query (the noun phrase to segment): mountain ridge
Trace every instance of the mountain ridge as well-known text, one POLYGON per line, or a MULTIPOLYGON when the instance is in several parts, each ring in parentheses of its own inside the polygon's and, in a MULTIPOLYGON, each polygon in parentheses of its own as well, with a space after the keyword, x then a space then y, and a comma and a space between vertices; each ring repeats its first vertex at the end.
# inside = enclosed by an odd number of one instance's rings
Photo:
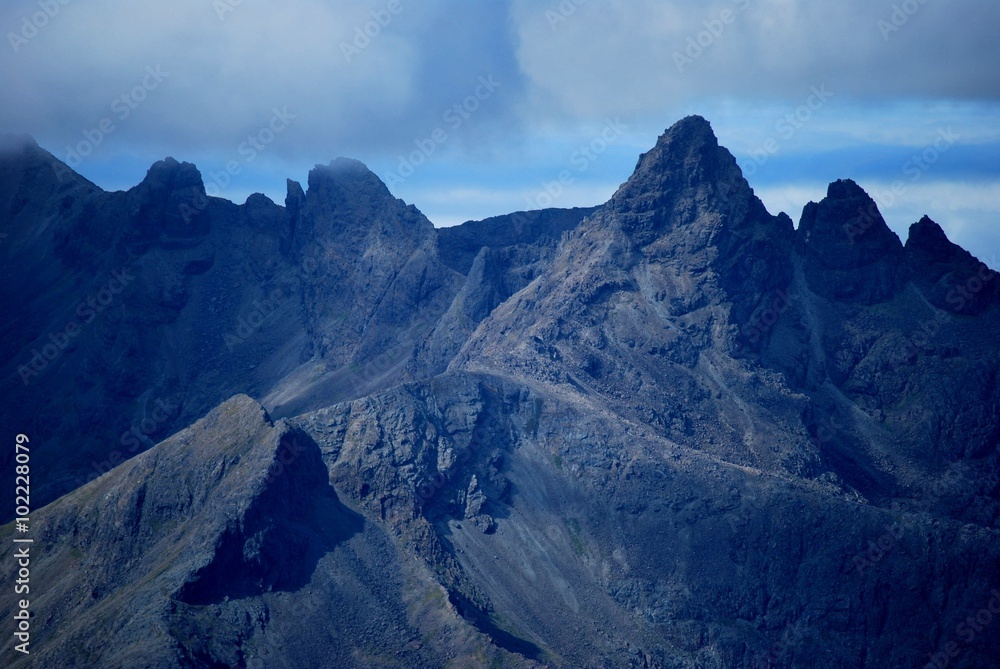
MULTIPOLYGON (((888 228, 871 198, 853 180, 834 181, 821 201, 805 207, 800 225, 767 211, 705 119, 690 116, 666 130, 607 204, 593 209, 518 213, 445 231, 396 198, 359 162, 343 159, 310 171, 307 190, 289 179, 284 208, 260 197, 240 206, 208 197, 188 228, 174 211, 200 195, 189 167, 164 161, 144 191, 81 196, 54 225, 63 264, 78 277, 131 254, 135 278, 39 380, 44 391, 69 372, 105 404, 130 397, 157 436, 205 407, 202 419, 36 513, 56 556, 98 554, 101 538, 119 531, 117 551, 138 555, 92 595, 86 577, 61 572, 51 606, 72 601, 78 626, 44 637, 46 658, 64 664, 80 652, 75 634, 119 641, 85 648, 94 660, 120 667, 137 651, 149 666, 338 661, 340 665, 514 667, 913 666, 949 647, 965 617, 988 605, 1000 568, 1000 357, 993 343, 1000 324, 994 272, 956 245, 927 217, 913 225, 905 244, 888 228), (190 559, 145 566, 143 542, 167 540, 144 509, 167 509, 177 480, 212 503, 174 514, 190 559), (140 615, 167 628, 145 651, 101 612, 107 596, 151 603, 140 615), (100 203, 111 231, 104 255, 72 250, 96 233, 72 212, 100 203), (303 637, 295 610, 337 611, 316 635, 303 637), (169 420, 151 420, 159 391, 179 391, 182 405, 169 420), (100 496, 101 532, 75 531, 100 496), (223 443, 242 453, 239 464, 212 456, 223 443)), ((98 435, 94 404, 64 395, 63 428, 98 435)), ((954 666, 977 666, 1000 651, 992 635, 963 639, 954 666)), ((72 472, 72 454, 56 432, 37 439, 72 472)), ((59 425, 45 403, 26 392, 17 401, 59 425)), ((38 303, 59 312, 64 296, 38 303)))

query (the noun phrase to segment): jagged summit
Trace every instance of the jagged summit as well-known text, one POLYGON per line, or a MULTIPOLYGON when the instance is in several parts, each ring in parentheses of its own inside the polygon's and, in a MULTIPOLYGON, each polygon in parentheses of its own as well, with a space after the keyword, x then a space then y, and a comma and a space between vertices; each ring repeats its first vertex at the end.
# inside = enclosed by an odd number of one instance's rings
POLYGON ((616 218, 622 227, 637 244, 645 246, 674 231, 691 227, 692 243, 700 246, 711 240, 725 246, 725 237, 736 231, 722 229, 750 225, 772 219, 745 180, 734 156, 719 144, 707 120, 699 116, 690 116, 678 122, 664 132, 652 149, 641 156, 633 173, 602 210, 616 218))
POLYGON ((660 135, 654 147, 649 151, 641 154, 637 162, 636 171, 658 169, 672 169, 678 165, 678 159, 689 159, 694 158, 699 161, 713 152, 720 146, 709 121, 700 116, 692 115, 678 121, 660 135), (676 147, 682 147, 680 152, 676 151, 676 147))
POLYGON ((341 156, 333 159, 326 165, 320 164, 316 164, 311 172, 340 176, 355 177, 365 177, 373 173, 362 161, 347 157, 341 156))
POLYGON ((97 186, 84 177, 80 175, 51 153, 38 145, 34 138, 27 134, 0 133, 0 199, 7 193, 19 189, 39 195, 43 193, 55 192, 68 193, 72 191, 91 192, 99 190, 97 186))
MULTIPOLYGON (((7 274, 0 284, 0 309, 15 316, 0 331, 5 358, 0 424, 29 434, 36 487, 31 522, 43 552, 32 554, 32 654, 10 666, 382 666, 528 669, 586 667, 919 666, 951 646, 969 613, 992 608, 1000 555, 1000 372, 998 278, 926 218, 914 225, 903 248, 863 189, 850 179, 835 182, 805 210, 798 232, 787 215, 770 216, 704 118, 689 116, 665 131, 610 202, 596 209, 526 212, 438 231, 359 162, 342 159, 312 169, 307 186, 289 179, 284 208, 256 194, 240 205, 200 194, 196 169, 171 159, 157 162, 139 187, 116 193, 60 186, 47 153, 0 154, 0 217, 7 274)), ((983 634, 961 647, 961 665, 986 666, 1000 654, 1000 636, 983 634)), ((0 527, 0 563, 15 563, 14 524, 0 527)), ((0 619, 13 616, 14 599, 0 597, 0 619)), ((13 481, 14 448, 0 462, 13 481)))
POLYGON ((909 278, 918 286, 932 304, 942 309, 968 314, 979 313, 998 300, 1000 285, 996 273, 966 250, 950 241, 942 228, 927 216, 910 226, 905 248, 906 264, 909 278))
POLYGON ((352 244, 365 245, 370 234, 383 234, 395 238, 406 238, 409 245, 433 234, 433 225, 415 206, 407 204, 393 195, 382 180, 363 163, 357 160, 340 157, 325 165, 316 165, 308 174, 307 188, 304 192, 300 183, 291 180, 287 182, 286 206, 299 244, 333 236, 352 244))
POLYGON ((362 162, 351 158, 338 157, 326 165, 318 164, 308 173, 308 195, 319 194, 341 198, 377 198, 393 197, 383 181, 362 162))
POLYGON ((828 298, 873 304, 891 298, 902 286, 903 247, 899 239, 888 226, 873 199, 854 180, 842 179, 830 184, 825 198, 820 203, 810 202, 805 206, 796 234, 798 247, 803 255, 806 277, 813 292, 828 298))
POLYGON ((613 196, 609 206, 622 211, 648 209, 666 204, 662 198, 652 197, 705 183, 728 182, 736 183, 742 179, 736 160, 729 151, 720 146, 709 122, 700 116, 690 116, 676 123, 664 132, 651 150, 641 155, 633 173, 625 184, 613 196))
POLYGON ((901 244, 897 236, 891 231, 878 208, 877 204, 863 188, 851 179, 840 179, 829 184, 825 198, 819 203, 809 202, 804 209, 798 233, 805 245, 816 244, 818 240, 845 240, 852 245, 886 245, 901 249, 901 244))
POLYGON ((167 193, 191 188, 204 194, 205 188, 201 173, 194 164, 187 162, 180 162, 172 157, 167 157, 162 160, 156 162, 149 168, 143 181, 134 188, 153 193, 167 193))
POLYGON ((932 258, 943 261, 950 260, 954 255, 956 249, 960 248, 951 242, 942 228, 928 216, 924 215, 918 222, 911 224, 905 246, 908 253, 919 250, 924 252, 927 258, 932 258))

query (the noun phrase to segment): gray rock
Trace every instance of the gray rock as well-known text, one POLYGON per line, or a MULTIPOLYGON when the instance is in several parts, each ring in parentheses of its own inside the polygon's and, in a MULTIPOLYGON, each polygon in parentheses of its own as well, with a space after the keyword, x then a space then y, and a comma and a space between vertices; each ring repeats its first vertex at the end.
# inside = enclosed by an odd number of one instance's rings
MULTIPOLYGON (((128 193, 102 193, 23 137, 0 141, 0 199, 7 260, 23 257, 31 276, 11 275, 0 296, 9 309, 31 299, 24 318, 0 332, 0 342, 13 353, 0 418, 8 433, 31 432, 34 466, 47 474, 42 499, 76 488, 32 517, 39 543, 36 647, 45 666, 875 667, 924 665, 939 652, 952 653, 949 666, 987 667, 1000 654, 999 637, 966 621, 999 602, 1000 368, 996 275, 923 218, 903 246, 856 183, 835 181, 823 202, 807 205, 797 231, 787 215, 769 215, 704 119, 690 116, 666 131, 611 200, 597 210, 529 212, 437 232, 417 210, 396 199, 362 164, 342 159, 311 171, 307 190, 290 180, 284 208, 259 195, 239 206, 204 195, 194 167, 168 160, 154 166, 144 182, 128 193), (128 260, 136 279, 25 387, 16 369, 88 291, 97 294, 111 269, 128 260), (108 452, 131 424, 161 442, 80 488, 70 480, 108 452), (187 202, 198 208, 191 228, 175 213, 187 202)), ((11 560, 11 525, 0 529, 0 561, 11 560)), ((15 603, 2 599, 0 616, 10 616, 15 603)))

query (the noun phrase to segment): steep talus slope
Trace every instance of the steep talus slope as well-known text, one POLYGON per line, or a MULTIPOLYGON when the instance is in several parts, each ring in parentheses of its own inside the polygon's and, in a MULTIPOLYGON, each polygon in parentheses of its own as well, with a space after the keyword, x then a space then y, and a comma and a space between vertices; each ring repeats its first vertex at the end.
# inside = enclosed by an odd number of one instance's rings
MULTIPOLYGON (((746 667, 769 666, 884 666, 919 658, 941 644, 970 611, 986 603, 1000 560, 997 531, 940 519, 923 512, 878 509, 819 482, 792 479, 735 465, 663 439, 646 426, 626 421, 579 397, 563 396, 491 375, 458 372, 311 413, 294 421, 319 442, 335 488, 370 519, 395 528, 401 541, 432 569, 461 615, 505 648, 554 667, 746 667)), ((971 661, 997 650, 981 637, 967 652, 971 661)))

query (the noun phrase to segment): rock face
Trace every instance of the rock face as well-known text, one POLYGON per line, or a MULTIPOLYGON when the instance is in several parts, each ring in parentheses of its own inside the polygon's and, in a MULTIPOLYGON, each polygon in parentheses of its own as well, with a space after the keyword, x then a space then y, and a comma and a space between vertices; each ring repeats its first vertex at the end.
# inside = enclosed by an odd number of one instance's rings
POLYGON ((851 180, 840 180, 830 185, 826 197, 819 203, 811 203, 805 207, 797 234, 807 282, 811 291, 827 299, 874 304, 890 299, 900 289, 903 249, 900 241, 888 227, 870 196, 851 180))
POLYGON ((770 217, 741 175, 733 157, 717 143, 706 120, 694 116, 673 126, 640 161, 634 174, 601 210, 590 217, 562 244, 548 272, 504 304, 482 325, 453 364, 452 369, 494 370, 580 394, 635 421, 656 428, 664 437, 722 454, 738 462, 796 471, 814 469, 817 457, 794 438, 804 399, 776 384, 731 390, 753 372, 735 368, 725 354, 739 344, 736 325, 767 306, 773 291, 791 283, 791 224, 787 217, 770 217), (734 452, 731 443, 744 444, 734 452))
MULTIPOLYGON (((47 507, 36 528, 38 546, 51 546, 33 566, 34 582, 47 584, 33 600, 36 610, 49 612, 33 638, 35 653, 5 666, 96 666, 117 667, 236 666, 271 667, 314 665, 361 667, 399 665, 418 667, 440 667, 446 658, 438 653, 504 656, 447 609, 440 611, 443 592, 422 571, 404 563, 385 532, 342 504, 330 483, 319 448, 310 438, 282 420, 273 424, 261 406, 246 396, 237 396, 153 449, 47 507), (433 649, 418 642, 425 635, 448 635, 433 649), (428 611, 427 599, 439 604, 428 611)), ((12 601, 4 597, 2 613, 13 616, 12 601)), ((3 557, 11 560, 9 540, 4 542, 3 557)))
MULTIPOLYGON (((106 194, 79 177, 48 178, 58 164, 25 138, 8 138, 0 169, 12 253, 51 258, 17 286, 38 298, 23 327, 2 333, 13 351, 31 350, 115 258, 135 258, 135 280, 19 395, 11 389, 4 419, 73 407, 40 442, 70 475, 82 467, 64 435, 88 419, 97 445, 113 408, 139 405, 164 433, 230 390, 250 392, 222 402, 203 419, 32 515, 39 545, 37 617, 46 616, 33 643, 47 666, 764 667, 833 666, 989 666, 1000 650, 987 618, 1000 604, 1000 313, 997 275, 923 218, 901 245, 865 192, 850 180, 834 182, 822 202, 807 204, 797 230, 786 215, 769 215, 705 119, 690 116, 668 129, 610 201, 597 209, 516 214, 438 231, 359 163, 342 159, 311 171, 307 190, 290 181, 284 208, 256 195, 240 206, 205 196, 193 167, 166 160, 129 193, 106 194), (183 405, 159 423, 153 395, 133 391, 149 378, 184 388, 183 405), (218 335, 218 321, 243 317, 237 344, 218 335), (51 395, 68 373, 89 384, 51 395), (278 305, 252 320, 246 310, 266 298, 278 305)), ((11 558, 10 524, 0 531, 0 561, 11 558)), ((0 617, 8 618, 15 604, 2 599, 0 617)))
MULTIPOLYGON (((240 206, 207 195, 196 167, 169 158, 153 165, 142 183, 127 192, 105 193, 24 137, 7 137, 0 152, 0 220, 8 237, 1 245, 4 279, 0 305, 19 318, 7 320, 0 330, 0 343, 6 351, 0 424, 11 431, 30 431, 40 445, 37 456, 48 475, 34 489, 41 503, 84 484, 186 425, 238 391, 262 398, 273 416, 288 416, 443 371, 488 307, 433 332, 465 284, 462 262, 439 260, 437 231, 418 210, 392 197, 377 177, 356 161, 341 159, 310 171, 308 192, 290 180, 285 208, 258 194, 240 206)), ((475 232, 456 247, 475 255, 489 241, 494 251, 517 262, 506 267, 502 300, 520 287, 554 247, 556 234, 583 215, 555 211, 541 214, 542 227, 526 224, 521 234, 482 233, 486 241, 473 249, 475 232)), ((471 223, 459 228, 490 231, 495 226, 471 223)), ((9 453, 0 462, 10 467, 9 453)))
POLYGON ((996 275, 965 250, 950 242, 939 225, 926 216, 911 226, 905 247, 908 275, 932 305, 943 310, 971 315, 980 313, 996 303, 1000 294, 1000 284, 991 280, 996 275))

